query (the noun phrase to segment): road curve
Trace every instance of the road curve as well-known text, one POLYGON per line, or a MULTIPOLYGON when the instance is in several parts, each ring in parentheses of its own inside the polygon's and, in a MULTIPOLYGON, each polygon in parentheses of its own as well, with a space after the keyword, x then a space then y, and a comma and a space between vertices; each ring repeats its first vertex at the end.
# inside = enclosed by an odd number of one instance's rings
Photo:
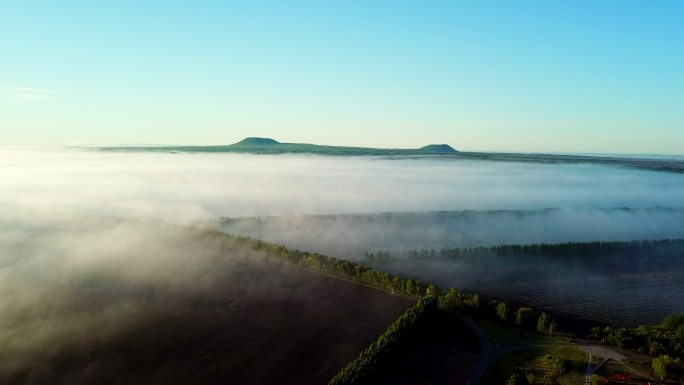
POLYGON ((445 310, 457 317, 472 329, 476 334, 480 343, 482 355, 472 374, 467 381, 467 385, 477 385, 483 376, 491 361, 495 356, 494 351, 488 337, 484 332, 474 321, 460 313, 446 309, 445 310))

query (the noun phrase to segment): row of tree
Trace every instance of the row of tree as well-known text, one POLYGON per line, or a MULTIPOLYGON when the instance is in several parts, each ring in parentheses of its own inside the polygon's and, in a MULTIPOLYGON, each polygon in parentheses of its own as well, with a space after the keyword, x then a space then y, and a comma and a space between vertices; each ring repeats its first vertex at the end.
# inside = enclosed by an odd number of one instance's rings
MULTIPOLYGON (((289 249, 282 245, 278 245, 247 237, 232 237, 238 242, 245 244, 254 249, 266 251, 272 257, 320 272, 352 281, 393 293, 418 299, 427 294, 435 297, 442 308, 474 314, 500 322, 511 323, 528 330, 548 334, 555 334, 558 329, 558 325, 546 312, 538 313, 528 306, 516 307, 504 301, 487 300, 477 293, 467 293, 453 288, 445 289, 410 278, 402 277, 377 270, 371 267, 345 260, 318 254, 289 249)), ((388 256, 380 253, 381 258, 388 256)))
MULTIPOLYGON (((517 307, 502 301, 485 300, 478 293, 467 293, 454 288, 442 289, 433 284, 428 284, 415 279, 390 274, 358 263, 314 253, 305 252, 247 237, 237 237, 226 235, 234 240, 251 248, 268 252, 269 256, 290 263, 333 276, 349 280, 396 294, 418 299, 427 294, 434 296, 443 308, 471 313, 498 321, 511 323, 530 330, 552 334, 557 331, 558 326, 547 313, 539 313, 527 306, 517 307)), ((381 258, 386 255, 380 254, 381 258)))
MULTIPOLYGON (((336 258, 318 254, 289 249, 285 246, 273 244, 256 239, 226 235, 238 242, 256 250, 266 251, 270 256, 285 262, 300 266, 326 274, 346 279, 393 293, 418 299, 425 294, 431 285, 415 279, 397 276, 346 260, 336 258)), ((438 289, 432 285, 434 290, 438 289)))
MULTIPOLYGON (((462 311, 466 313, 472 312, 502 322, 507 322, 542 333, 553 334, 559 329, 555 321, 545 312, 539 313, 528 307, 515 307, 503 301, 483 300, 479 294, 463 292, 453 288, 445 290, 418 280, 389 274, 357 263, 313 253, 291 250, 282 246, 247 237, 236 237, 226 234, 221 234, 249 247, 267 252, 271 257, 323 273, 353 281, 393 293, 420 299, 416 305, 410 309, 399 319, 374 343, 335 377, 331 383, 356 383, 357 379, 367 376, 383 358, 428 308, 436 303, 445 308, 462 311)), ((635 328, 594 327, 589 337, 600 343, 614 345, 620 349, 630 348, 653 356, 654 372, 664 377, 667 371, 682 372, 682 358, 684 354, 684 315, 675 315, 666 318, 660 325, 650 326, 643 325, 635 328)), ((684 240, 664 240, 660 241, 572 243, 548 245, 505 245, 488 248, 456 249, 443 249, 440 254, 449 257, 475 255, 529 253, 545 253, 562 251, 619 250, 626 248, 645 248, 661 246, 684 246, 684 240)), ((367 253, 366 259, 387 260, 391 257, 388 252, 367 253)), ((419 255, 434 255, 434 251, 421 251, 419 255)))
MULTIPOLYGON (((623 242, 571 242, 548 244, 544 243, 538 244, 507 244, 487 247, 457 248, 427 249, 414 249, 407 251, 406 257, 413 259, 455 259, 473 257, 486 257, 516 255, 537 256, 551 255, 558 256, 575 256, 581 254, 593 254, 597 252, 606 253, 641 253, 645 250, 664 248, 673 248, 684 249, 684 239, 665 239, 661 240, 627 241, 623 242)), ((385 251, 366 253, 365 257, 371 259, 379 255, 382 259, 390 259, 389 252, 385 251)))
MULTIPOLYGON (((542 333, 553 334, 557 332, 559 326, 546 312, 538 313, 526 306, 516 307, 503 301, 485 300, 477 293, 465 293, 454 288, 442 289, 415 279, 397 276, 357 263, 314 253, 291 250, 286 247, 247 237, 236 237, 225 235, 240 243, 257 250, 266 251, 271 257, 330 275, 350 280, 393 293, 419 299, 427 294, 442 307, 465 312, 475 312, 479 315, 502 322, 512 323, 521 327, 542 333)), ((595 341, 616 346, 620 349, 629 348, 648 354, 655 358, 654 364, 660 368, 678 368, 684 353, 684 314, 667 317, 660 325, 652 326, 642 325, 635 329, 606 326, 592 328, 590 336, 595 341)), ((643 242, 611 242, 573 243, 554 245, 498 246, 487 249, 497 253, 510 247, 509 252, 528 252, 533 249, 544 253, 556 249, 566 249, 587 250, 592 247, 607 250, 615 250, 626 244, 643 247, 665 244, 669 245, 678 244, 682 241, 645 241, 643 242)), ((381 252, 367 255, 366 258, 388 259, 390 254, 381 252)), ((460 255, 465 255, 469 252, 482 253, 482 247, 473 249, 449 249, 459 250, 460 255)))
POLYGON ((401 317, 391 324, 385 332, 356 358, 331 379, 328 385, 343 385, 374 383, 374 376, 382 368, 390 365, 394 357, 400 349, 402 342, 406 336, 414 331, 418 323, 436 309, 437 300, 435 296, 430 293, 418 301, 415 305, 407 310, 401 317))
MULTIPOLYGON (((348 384, 361 383, 374 373, 378 366, 390 361, 393 353, 401 340, 436 303, 445 308, 478 315, 500 322, 513 324, 522 328, 552 335, 558 331, 558 325, 548 313, 538 312, 527 306, 517 307, 503 301, 487 300, 476 293, 466 293, 453 288, 445 289, 413 279, 390 274, 353 262, 317 254, 288 249, 284 246, 273 244, 256 239, 220 234, 251 248, 267 252, 270 257, 319 272, 353 281, 393 293, 419 299, 418 303, 396 321, 370 346, 331 380, 331 384, 348 384)), ((616 346, 620 349, 630 348, 652 355, 654 373, 663 379, 669 373, 681 377, 684 372, 682 361, 684 354, 684 315, 675 315, 666 318, 660 325, 630 328, 598 327, 592 328, 590 338, 602 343, 616 346)), ((593 243, 589 244, 566 244, 562 247, 585 249, 596 246, 608 250, 617 248, 617 243, 593 243)), ((672 244, 680 241, 638 242, 645 247, 660 244, 672 244)), ((536 250, 550 251, 558 245, 536 245, 536 250)), ((378 253, 368 257, 388 260, 389 253, 378 253)), ((508 246, 497 246, 491 250, 499 250, 508 246)), ((512 250, 531 250, 515 246, 512 250)))

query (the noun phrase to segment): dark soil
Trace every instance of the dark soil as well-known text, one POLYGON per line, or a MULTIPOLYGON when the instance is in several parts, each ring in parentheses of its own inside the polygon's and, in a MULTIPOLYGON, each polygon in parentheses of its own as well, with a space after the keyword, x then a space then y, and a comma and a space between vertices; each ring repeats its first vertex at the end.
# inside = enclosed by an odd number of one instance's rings
MULTIPOLYGON (((242 256, 212 265, 212 280, 194 283, 191 290, 177 287, 153 286, 138 290, 124 280, 111 279, 106 283, 107 301, 118 301, 124 297, 142 305, 131 322, 111 321, 117 325, 103 322, 101 334, 85 330, 77 335, 67 335, 50 346, 39 346, 24 357, 13 357, 15 364, 7 364, 0 373, 0 384, 302 384, 324 384, 373 341, 415 301, 271 261, 252 251, 241 250, 242 256)), ((231 245, 223 246, 220 253, 230 252, 231 245)))
POLYGON ((403 343, 393 360, 375 373, 370 383, 377 385, 398 385, 465 384, 475 368, 480 357, 480 345, 478 339, 471 329, 455 316, 447 311, 435 308, 431 313, 419 322, 403 343))

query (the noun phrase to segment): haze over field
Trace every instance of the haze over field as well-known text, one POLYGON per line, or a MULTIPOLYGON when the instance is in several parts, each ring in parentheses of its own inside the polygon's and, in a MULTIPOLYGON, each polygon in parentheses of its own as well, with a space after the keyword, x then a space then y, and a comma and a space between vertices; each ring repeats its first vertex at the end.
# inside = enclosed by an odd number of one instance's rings
POLYGON ((228 154, 106 153, 94 151, 43 147, 4 147, 0 148, 0 199, 3 203, 2 210, 8 214, 21 210, 36 216, 48 219, 56 214, 92 214, 160 218, 180 223, 223 216, 234 217, 303 214, 323 214, 452 210, 521 210, 550 208, 581 209, 625 207, 640 208, 681 206, 684 193, 683 175, 586 164, 547 164, 491 162, 460 160, 362 158, 336 158, 312 156, 263 156, 228 154))
POLYGON ((324 383, 369 344, 413 302, 358 285, 331 279, 274 261, 264 253, 197 229, 168 225, 155 221, 90 217, 68 220, 56 218, 51 221, 18 223, 11 218, 0 217, 0 384, 153 384, 224 383, 227 378, 242 384, 297 383, 314 385, 324 383))
POLYGON ((403 257, 411 250, 453 248, 466 248, 507 244, 559 243, 570 242, 619 241, 684 238, 684 208, 642 208, 632 209, 623 207, 610 209, 565 208, 534 210, 458 211, 335 215, 227 218, 220 224, 223 230, 230 233, 262 239, 296 248, 357 260, 366 252, 386 251, 397 257, 403 257))
MULTIPOLYGON (((95 257, 133 241, 122 235, 119 241, 103 244, 98 238, 91 240, 87 233, 67 231, 58 237, 37 237, 44 229, 58 228, 71 223, 92 223, 93 231, 99 231, 96 218, 133 218, 186 225, 222 217, 278 216, 273 218, 232 220, 225 228, 228 232, 252 236, 306 250, 358 260, 365 251, 387 250, 402 258, 409 249, 495 245, 503 243, 534 243, 684 238, 684 209, 680 206, 684 188, 681 174, 637 170, 623 167, 580 164, 507 163, 452 159, 410 159, 371 157, 269 156, 226 154, 106 153, 86 149, 4 146, 0 158, 0 201, 2 261, 4 265, 36 253, 47 254, 67 243, 66 257, 72 249, 87 261, 88 249, 95 257), (299 216, 295 214, 337 214, 400 211, 396 214, 299 216), (25 247, 27 239, 35 239, 39 246, 25 247), (494 210, 431 213, 457 210, 494 210)), ((415 273, 419 278, 451 286, 475 289, 497 295, 486 283, 498 281, 490 272, 484 281, 458 278, 481 267, 425 265, 396 264, 383 267, 400 274, 415 273)), ((587 274, 585 270, 564 270, 552 263, 544 268, 555 278, 560 270, 570 274, 566 279, 587 274)), ((34 265, 40 274, 52 275, 52 263, 34 265)), ((664 309, 680 310, 677 303, 664 304, 651 315, 656 318, 664 309)), ((123 271, 129 271, 124 258, 107 261, 123 271)), ((490 261, 487 270, 496 271, 497 261, 490 261)), ((654 288, 641 289, 657 294, 654 288)))

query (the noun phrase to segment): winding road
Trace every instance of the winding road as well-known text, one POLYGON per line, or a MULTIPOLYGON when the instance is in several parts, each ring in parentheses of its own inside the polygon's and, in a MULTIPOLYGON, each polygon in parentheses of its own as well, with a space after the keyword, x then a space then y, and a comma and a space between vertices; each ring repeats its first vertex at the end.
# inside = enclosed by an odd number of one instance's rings
POLYGON ((475 332, 481 345, 482 357, 476 366, 475 369, 469 378, 467 382, 468 385, 477 385, 481 379, 490 363, 495 356, 494 350, 489 339, 482 329, 473 321, 469 318, 458 312, 447 310, 461 320, 475 332))

